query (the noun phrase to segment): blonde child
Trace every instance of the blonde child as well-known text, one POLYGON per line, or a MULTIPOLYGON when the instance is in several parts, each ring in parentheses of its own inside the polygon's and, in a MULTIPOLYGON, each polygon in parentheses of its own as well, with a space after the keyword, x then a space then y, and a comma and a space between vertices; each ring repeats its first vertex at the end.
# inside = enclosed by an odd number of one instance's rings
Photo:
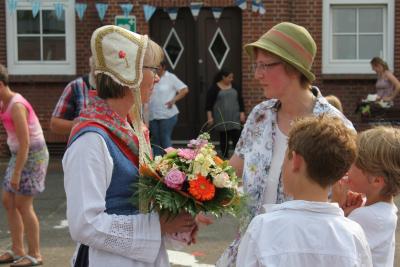
POLYGON ((380 126, 360 133, 357 141, 358 151, 355 163, 352 165, 348 174, 348 186, 350 190, 366 195, 366 201, 363 207, 359 207, 362 203, 361 199, 350 192, 346 203, 342 206, 349 219, 359 223, 364 230, 372 253, 373 266, 394 266, 395 240, 395 235, 397 220, 397 208, 393 200, 394 196, 398 195, 400 191, 400 129, 380 126))
POLYGON ((303 118, 295 123, 289 133, 288 146, 282 168, 282 176, 285 193, 293 197, 293 200, 267 208, 267 213, 256 216, 250 224, 240 244, 236 265, 249 267, 256 266, 372 266, 370 250, 364 233, 360 225, 346 218, 337 203, 328 203, 329 188, 347 172, 356 155, 355 133, 349 129, 337 118, 326 116, 303 118))

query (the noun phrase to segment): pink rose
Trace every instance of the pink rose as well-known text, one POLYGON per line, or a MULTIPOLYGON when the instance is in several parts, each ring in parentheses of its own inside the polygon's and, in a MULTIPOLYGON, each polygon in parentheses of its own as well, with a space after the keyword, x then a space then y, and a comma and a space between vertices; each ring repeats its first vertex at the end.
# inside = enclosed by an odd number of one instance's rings
POLYGON ((164 183, 168 186, 167 187, 179 190, 182 188, 182 185, 186 178, 186 175, 182 172, 176 169, 171 169, 166 175, 164 179, 164 183))
POLYGON ((197 152, 195 150, 191 149, 178 149, 178 156, 187 160, 194 160, 196 158, 197 154, 197 152))
POLYGON ((164 149, 166 153, 169 153, 177 151, 176 150, 176 149, 172 147, 169 147, 164 149))

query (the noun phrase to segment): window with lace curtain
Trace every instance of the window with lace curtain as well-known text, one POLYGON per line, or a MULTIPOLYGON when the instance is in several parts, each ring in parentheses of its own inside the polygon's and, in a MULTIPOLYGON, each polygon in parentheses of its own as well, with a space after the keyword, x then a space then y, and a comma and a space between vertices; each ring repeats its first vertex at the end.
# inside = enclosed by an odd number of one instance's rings
POLYGON ((394 0, 324 0, 323 5, 323 73, 342 74, 347 73, 358 74, 356 73, 364 74, 373 73, 369 63, 372 58, 378 56, 388 62, 389 66, 393 67, 394 43, 394 0))
POLYGON ((40 75, 68 75, 75 74, 75 27, 74 0, 42 0, 38 11, 34 16, 33 11, 33 1, 18 1, 17 9, 11 13, 7 6, 7 51, 8 69, 11 74, 17 75, 21 74, 40 75), (63 6, 63 11, 57 17, 54 3, 61 3, 63 6))

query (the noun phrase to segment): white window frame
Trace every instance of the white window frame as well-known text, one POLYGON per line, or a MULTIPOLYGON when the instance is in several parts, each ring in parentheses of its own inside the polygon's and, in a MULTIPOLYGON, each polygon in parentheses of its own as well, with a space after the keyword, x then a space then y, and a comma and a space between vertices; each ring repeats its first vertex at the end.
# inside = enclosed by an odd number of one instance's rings
MULTIPOLYGON (((7 50, 7 65, 9 74, 16 75, 76 75, 76 47, 75 20, 75 0, 41 0, 41 10, 46 9, 54 9, 54 3, 60 2, 64 5, 66 49, 66 60, 60 61, 18 61, 18 54, 17 31, 17 18, 16 11, 10 13, 8 9, 8 1, 6 1, 6 28, 7 50)), ((20 0, 17 5, 17 10, 32 10, 32 1, 20 0)))
POLYGON ((382 57, 388 64, 390 69, 393 70, 394 46, 394 31, 395 11, 394 0, 351 0, 353 1, 345 0, 323 0, 323 18, 322 59, 322 74, 372 74, 374 73, 370 65, 370 59, 366 60, 334 60, 332 50, 332 5, 339 5, 343 6, 347 5, 350 7, 361 6, 373 6, 375 5, 386 6, 386 18, 384 22, 384 32, 383 53, 382 57))

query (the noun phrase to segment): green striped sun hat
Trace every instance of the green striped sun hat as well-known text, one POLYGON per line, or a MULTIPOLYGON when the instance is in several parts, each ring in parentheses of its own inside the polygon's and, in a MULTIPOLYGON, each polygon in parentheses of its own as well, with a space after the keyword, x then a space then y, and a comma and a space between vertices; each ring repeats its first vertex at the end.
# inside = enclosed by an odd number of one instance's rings
POLYGON ((315 76, 311 71, 311 69, 317 49, 316 44, 309 32, 304 27, 288 22, 283 22, 276 25, 263 35, 255 42, 247 44, 243 47, 252 58, 254 55, 254 48, 258 48, 269 52, 277 56, 295 68, 307 77, 307 79, 311 82, 315 80, 315 76))

